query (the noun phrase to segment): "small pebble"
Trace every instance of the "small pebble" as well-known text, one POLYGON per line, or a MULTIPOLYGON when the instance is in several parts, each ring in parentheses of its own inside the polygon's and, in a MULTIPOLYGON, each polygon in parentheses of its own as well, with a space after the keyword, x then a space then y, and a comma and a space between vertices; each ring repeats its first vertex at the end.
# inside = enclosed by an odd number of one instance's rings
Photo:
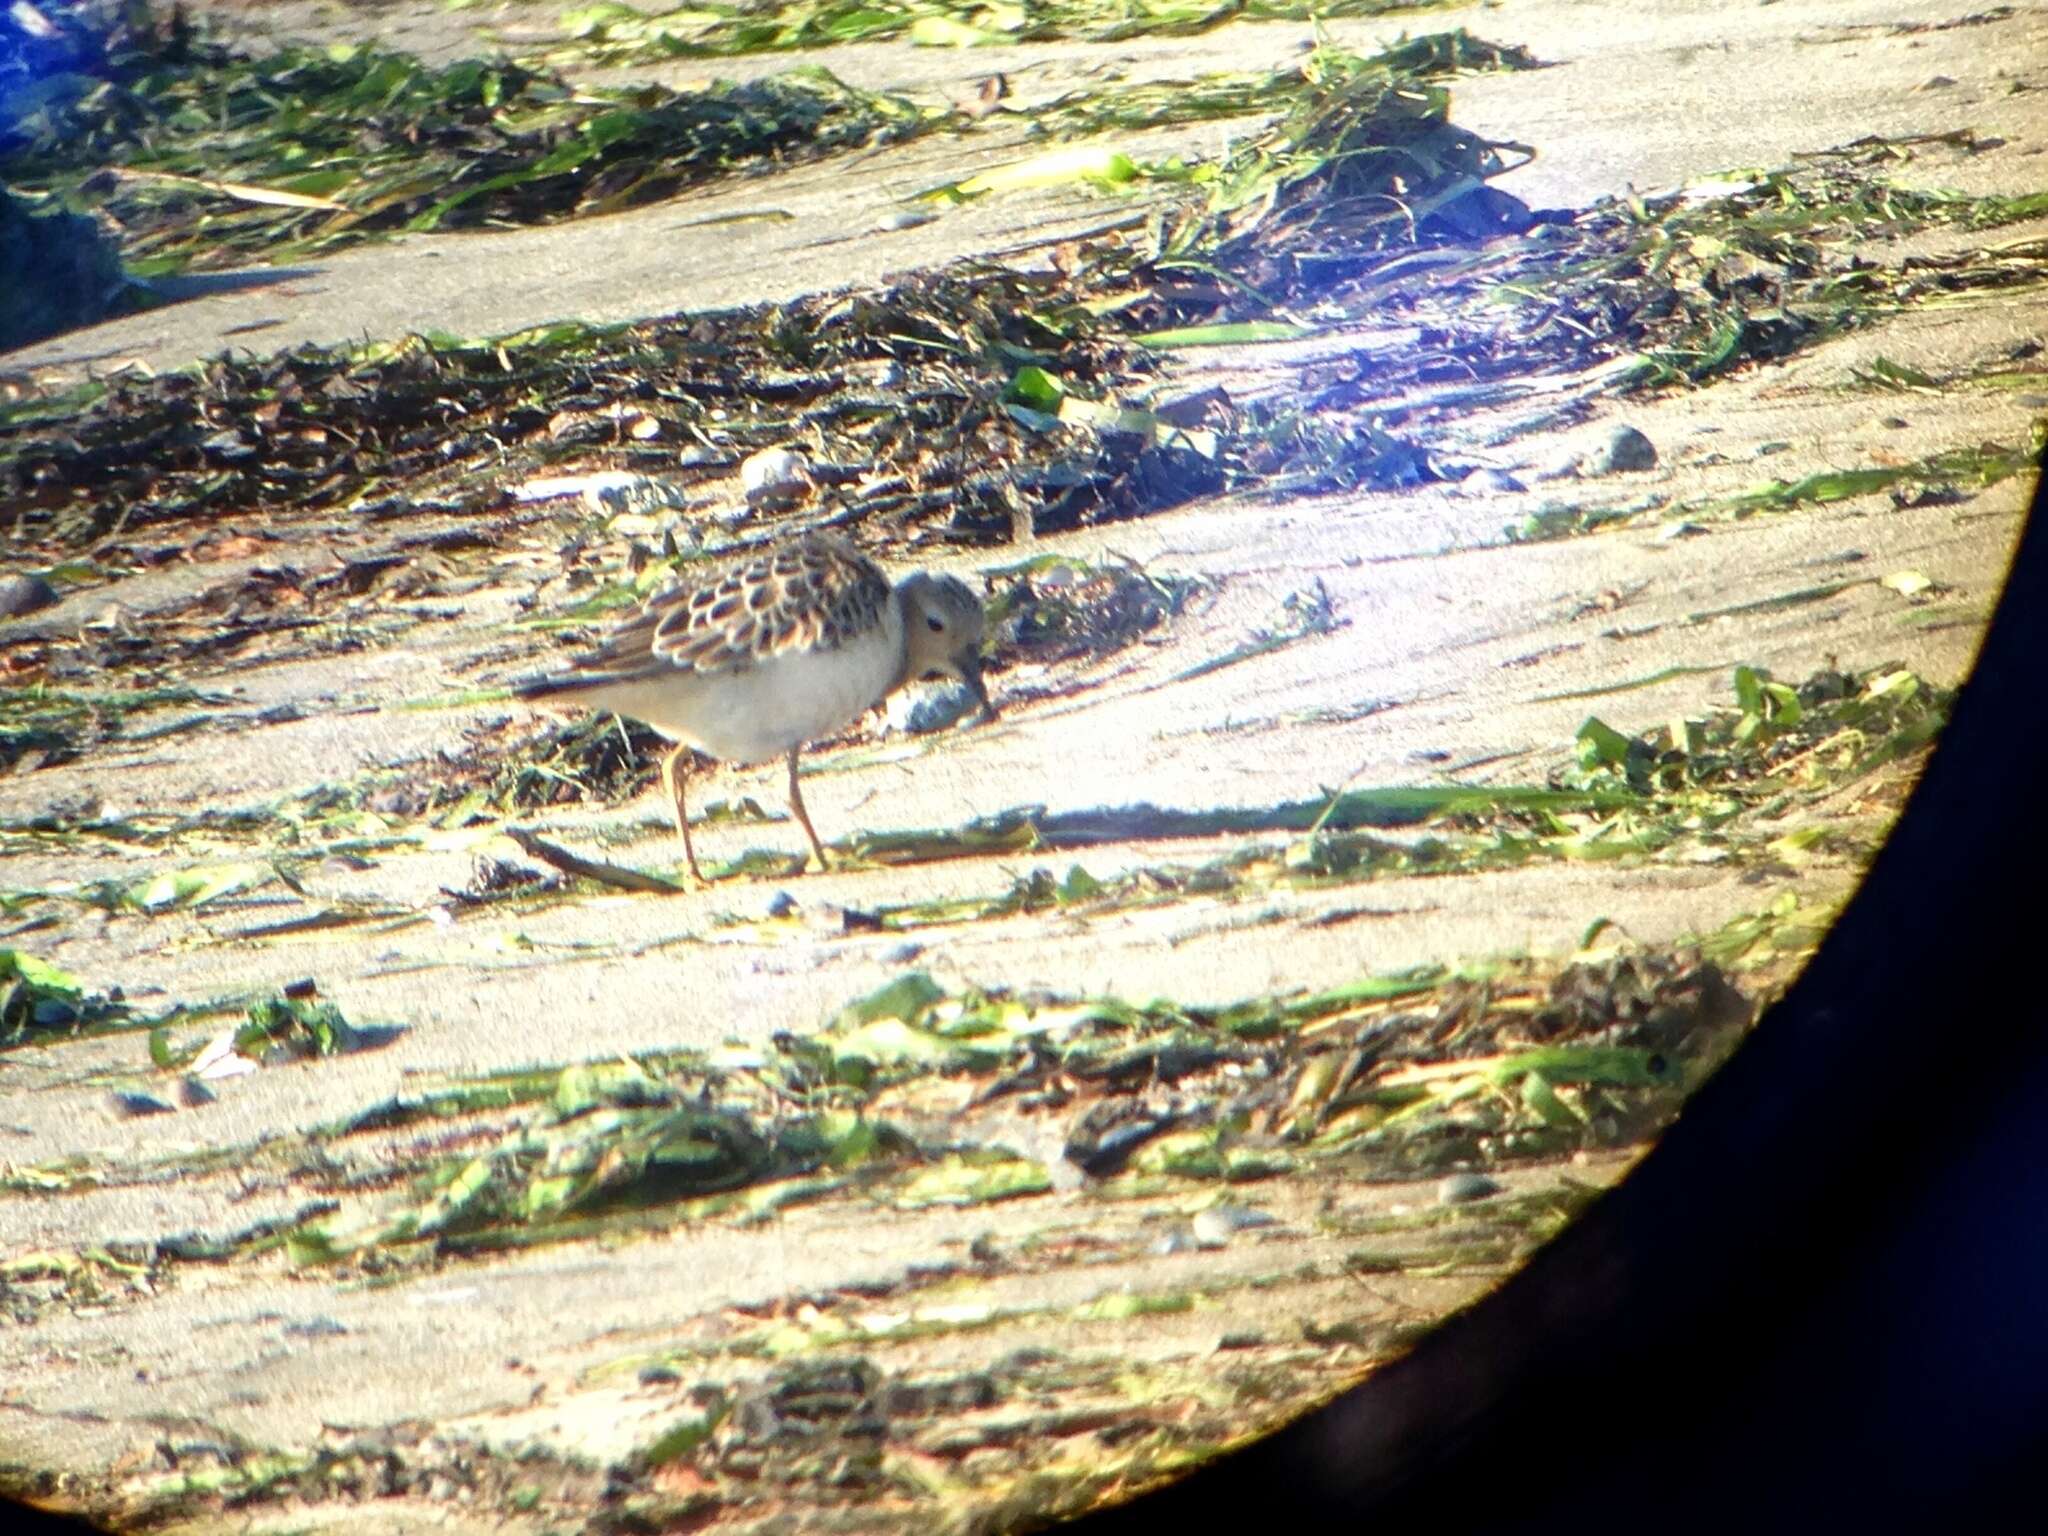
POLYGON ((653 1385, 675 1383, 682 1379, 680 1373, 672 1367, 662 1364, 651 1364, 641 1368, 637 1374, 639 1383, 643 1385, 653 1385))
POLYGON ((906 690, 892 696, 886 710, 887 725, 891 730, 911 734, 927 734, 945 729, 957 723, 977 707, 974 697, 964 684, 952 683, 919 691, 906 690))
POLYGON ((1174 1229, 1154 1241, 1150 1246, 1151 1253, 1160 1256, 1168 1256, 1195 1250, 1199 1246, 1191 1233, 1174 1229))
POLYGON ((1244 1206, 1222 1204, 1208 1208, 1196 1214, 1191 1224, 1192 1238, 1202 1248, 1224 1247, 1238 1231, 1273 1225, 1275 1220, 1268 1213, 1244 1206))
POLYGON ((1491 468, 1481 468, 1469 473, 1458 485, 1459 494, 1471 496, 1515 493, 1524 491, 1528 488, 1513 475, 1503 470, 1491 468))
POLYGON ((937 215, 927 210, 902 209, 893 211, 878 218, 872 227, 876 232, 898 232, 922 226, 935 221, 937 215))
POLYGON ((703 467, 722 466, 730 463, 730 456, 715 448, 702 444, 692 444, 682 449, 677 455, 677 465, 684 467, 703 467))
POLYGON ((178 1096, 181 1106, 188 1108, 194 1108, 215 1102, 217 1095, 203 1082, 194 1077, 186 1076, 180 1080, 178 1087, 178 1096))
POLYGON ((797 901, 786 891, 777 890, 768 901, 765 914, 771 918, 782 918, 790 916, 797 908, 797 901))
POLYGON ((394 784, 381 787, 366 795, 363 803, 366 810, 381 816, 414 817, 425 811, 427 804, 427 796, 424 790, 405 784, 394 784))
POLYGON ((288 1336, 307 1338, 318 1338, 346 1336, 350 1331, 347 1326, 329 1316, 317 1315, 308 1319, 289 1321, 283 1325, 282 1332, 288 1336))
POLYGON ((1504 1186, 1484 1175, 1471 1172, 1459 1172, 1447 1176, 1440 1181, 1437 1188, 1437 1200, 1440 1205, 1452 1205, 1481 1201, 1501 1192, 1504 1186))
POLYGON ((910 963, 924 953, 924 947, 918 943, 906 941, 893 946, 880 955, 881 963, 894 965, 910 963))
POLYGON ((78 1017, 78 1010, 70 1003, 58 998, 44 997, 33 1004, 30 1015, 32 1023, 39 1028, 52 1029, 71 1025, 78 1017))
POLYGON ((48 581, 39 575, 27 574, 8 577, 0 581, 0 618, 15 618, 41 610, 58 602, 60 595, 48 581))
POLYGON ((1674 523, 1667 524, 1657 537, 1662 541, 1670 542, 1707 532, 1703 525, 1687 520, 1682 520, 1674 523))
POLYGON ((150 1094, 134 1092, 115 1091, 108 1095, 109 1105, 116 1114, 123 1118, 136 1118, 144 1116, 174 1112, 174 1106, 150 1094))
POLYGON ((1899 430, 1906 429, 1910 424, 1905 418, 1894 416, 1887 416, 1880 419, 1879 425, 1888 430, 1899 430))
POLYGON ((1040 592, 1054 592, 1066 590, 1079 584, 1081 576, 1072 565, 1062 562, 1035 574, 1032 579, 1034 585, 1040 592))
POLYGON ((1648 470, 1657 464, 1657 450, 1648 437, 1632 426, 1623 425, 1615 428, 1607 441, 1581 459, 1578 466, 1583 475, 1596 476, 1648 470))
POLYGON ((752 455, 742 462, 740 472, 744 495, 750 505, 778 504, 795 500, 809 488, 808 466, 802 456, 787 448, 770 448, 752 455))

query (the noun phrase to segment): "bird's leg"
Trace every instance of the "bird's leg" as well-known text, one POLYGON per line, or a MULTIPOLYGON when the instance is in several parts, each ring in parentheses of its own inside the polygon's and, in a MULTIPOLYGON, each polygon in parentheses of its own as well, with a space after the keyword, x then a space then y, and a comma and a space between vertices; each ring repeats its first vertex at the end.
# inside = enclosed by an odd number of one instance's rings
POLYGON ((691 747, 680 743, 663 756, 660 766, 662 782, 670 797, 672 814, 683 843, 690 875, 700 884, 708 884, 695 859, 686 807, 686 790, 691 747), (681 772, 676 771, 680 762, 681 772))
POLYGON ((788 756, 790 806, 806 833, 817 858, 821 870, 830 870, 830 865, 824 847, 810 820, 801 795, 798 774, 798 756, 801 746, 790 749, 788 756))

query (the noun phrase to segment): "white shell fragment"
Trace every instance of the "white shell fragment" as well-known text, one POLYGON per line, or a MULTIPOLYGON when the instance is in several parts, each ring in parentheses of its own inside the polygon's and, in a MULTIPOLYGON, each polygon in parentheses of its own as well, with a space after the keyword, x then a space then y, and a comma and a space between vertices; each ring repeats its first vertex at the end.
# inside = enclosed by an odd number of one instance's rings
POLYGON ((236 1052, 234 1044, 235 1030, 230 1027, 213 1037, 189 1066, 187 1075, 198 1080, 219 1080, 256 1071, 258 1063, 236 1052))
POLYGON ((749 505, 773 505, 797 500, 808 490, 810 483, 807 463, 802 456, 787 448, 772 448, 755 453, 742 462, 740 469, 743 490, 749 505))

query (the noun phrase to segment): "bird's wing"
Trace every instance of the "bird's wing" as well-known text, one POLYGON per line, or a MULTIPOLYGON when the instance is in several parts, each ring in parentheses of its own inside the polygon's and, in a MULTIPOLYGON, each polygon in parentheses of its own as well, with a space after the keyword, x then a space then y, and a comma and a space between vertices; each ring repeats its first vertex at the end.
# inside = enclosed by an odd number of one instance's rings
POLYGON ((710 572, 687 573, 651 596, 578 671, 611 673, 668 668, 710 675, 734 671, 788 652, 837 649, 852 637, 878 625, 892 592, 885 576, 872 561, 841 539, 817 533, 710 572))

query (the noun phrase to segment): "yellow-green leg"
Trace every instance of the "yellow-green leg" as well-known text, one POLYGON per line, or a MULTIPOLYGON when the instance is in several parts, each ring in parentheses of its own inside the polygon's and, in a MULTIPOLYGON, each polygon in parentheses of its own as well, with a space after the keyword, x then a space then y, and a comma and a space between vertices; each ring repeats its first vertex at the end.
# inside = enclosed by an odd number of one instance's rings
POLYGON ((660 767, 662 782, 670 798, 673 817, 682 841, 690 874, 699 884, 708 884, 697 863, 693 849, 686 805, 686 791, 688 772, 688 759, 692 749, 686 745, 677 745, 663 757, 660 767))
POLYGON ((821 870, 829 870, 830 864, 824 847, 810 820, 801 795, 798 772, 798 756, 800 747, 790 749, 787 758, 791 808, 807 835, 821 870))

